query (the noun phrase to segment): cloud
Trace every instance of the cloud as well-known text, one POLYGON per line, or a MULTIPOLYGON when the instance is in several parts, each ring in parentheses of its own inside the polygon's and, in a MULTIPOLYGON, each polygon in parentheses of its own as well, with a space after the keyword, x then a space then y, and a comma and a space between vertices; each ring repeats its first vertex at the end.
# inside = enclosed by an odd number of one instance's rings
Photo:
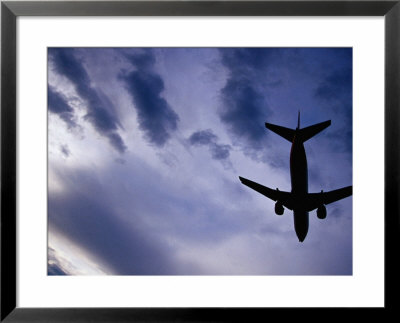
POLYGON ((60 259, 57 257, 57 253, 54 248, 48 247, 48 265, 47 267, 48 275, 58 275, 56 276, 63 275, 70 275, 70 274, 66 268, 64 268, 63 263, 65 264, 65 260, 64 259, 60 259))
POLYGON ((55 276, 66 275, 68 274, 61 269, 57 264, 49 264, 48 267, 48 275, 52 276, 57 275, 55 276))
POLYGON ((57 115, 66 123, 68 128, 76 127, 76 123, 74 119, 74 112, 70 105, 67 102, 65 96, 58 92, 52 87, 48 85, 48 110, 52 113, 57 115))
POLYGON ((323 104, 325 108, 332 110, 336 115, 336 127, 336 131, 333 133, 327 136, 332 144, 334 144, 336 149, 339 150, 350 152, 352 151, 352 127, 348 126, 352 124, 352 91, 353 87, 352 66, 334 70, 330 74, 325 77, 321 83, 316 89, 314 95, 323 104))
POLYGON ((209 145, 209 144, 217 141, 218 139, 218 137, 211 131, 213 130, 202 130, 204 131, 199 131, 195 132, 190 136, 189 141, 192 145, 209 145))
POLYGON ((66 158, 70 156, 71 153, 69 148, 68 145, 64 144, 66 145, 61 145, 60 148, 60 150, 64 157, 66 157, 66 158))
POLYGON ((102 275, 109 274, 109 271, 105 271, 98 267, 97 264, 90 259, 72 242, 61 239, 53 234, 50 229, 48 239, 48 260, 47 269, 48 275, 102 275))
POLYGON ((339 109, 340 114, 352 115, 352 103, 353 79, 352 52, 352 48, 339 48, 337 49, 331 49, 328 55, 334 63, 334 65, 324 69, 325 74, 318 83, 314 91, 314 96, 322 103, 323 103, 328 107, 335 110, 339 109))
POLYGON ((266 135, 264 124, 267 117, 271 112, 267 103, 265 93, 261 92, 259 73, 265 70, 268 65, 268 60, 276 52, 271 49, 249 48, 225 48, 220 50, 222 64, 228 70, 228 77, 225 85, 221 90, 220 94, 222 102, 222 108, 219 113, 221 120, 225 123, 232 134, 250 148, 257 149, 261 148, 266 135))
MULTIPOLYGON (((222 105, 219 111, 220 118, 232 135, 233 142, 242 147, 247 156, 258 159, 263 155, 261 159, 266 162, 270 159, 275 149, 269 144, 274 143, 275 136, 271 136, 266 140, 271 132, 265 130, 264 123, 267 121, 289 127, 293 127, 292 123, 284 123, 297 116, 297 111, 301 110, 303 115, 312 123, 320 122, 320 118, 332 117, 335 113, 335 122, 345 125, 351 124, 352 108, 352 48, 345 48, 225 48, 219 49, 222 65, 226 68, 227 76, 225 85, 220 91, 220 97, 222 105)), ((347 126, 348 141, 352 138, 347 126)), ((341 133, 346 130, 340 129, 341 133)))
POLYGON ((105 267, 112 269, 115 275, 166 275, 176 273, 167 255, 167 248, 160 243, 155 235, 150 232, 143 231, 141 220, 135 215, 134 206, 130 217, 133 221, 122 220, 114 209, 118 207, 118 201, 110 201, 110 197, 100 189, 101 185, 96 179, 84 172, 68 173, 71 178, 79 178, 79 185, 66 186, 66 191, 64 195, 49 194, 49 223, 70 240, 78 243, 80 248, 87 251, 97 259, 104 262, 105 267))
POLYGON ((120 124, 115 109, 111 103, 102 93, 98 93, 91 85, 91 81, 81 61, 77 58, 75 49, 70 48, 49 48, 49 54, 50 60, 54 63, 54 67, 57 73, 66 77, 73 83, 77 92, 82 99, 86 101, 87 113, 84 118, 91 123, 98 133, 107 138, 112 146, 118 151, 122 153, 126 150, 126 146, 117 131, 120 124))
POLYGON ((268 64, 269 66, 270 59, 279 54, 280 50, 279 48, 222 48, 219 49, 223 59, 222 63, 236 73, 245 73, 246 71, 250 72, 255 70, 264 69, 268 64))
POLYGON ((334 71, 324 79, 322 83, 318 87, 315 92, 315 95, 319 98, 327 100, 336 100, 345 99, 351 96, 352 90, 352 69, 346 68, 347 69, 338 70, 334 71))
POLYGON ((155 58, 154 53, 150 50, 144 50, 144 52, 126 55, 126 57, 129 61, 136 69, 130 72, 121 73, 120 77, 131 97, 137 113, 140 129, 144 132, 147 139, 152 143, 160 147, 164 146, 171 136, 171 133, 177 129, 178 125, 179 117, 176 113, 162 96, 164 88, 164 83, 161 77, 154 70, 155 58))
POLYGON ((265 138, 266 132, 262 126, 265 118, 263 113, 260 108, 263 104, 263 97, 258 93, 256 91, 246 80, 235 79, 231 78, 227 82, 226 86, 221 90, 224 104, 225 107, 231 106, 229 108, 225 108, 220 115, 222 121, 227 124, 231 132, 237 137, 246 139, 254 148, 259 148, 263 139, 265 138))
POLYGON ((211 153, 213 159, 218 160, 225 160, 229 158, 230 154, 230 150, 232 149, 230 145, 221 144, 217 144, 218 138, 210 129, 206 130, 200 131, 195 132, 190 136, 189 141, 191 145, 198 146, 207 146, 211 153))
MULTIPOLYGON (((87 154, 83 140, 68 137, 56 143, 55 150, 67 142, 73 153, 69 159, 63 158, 60 153, 51 155, 49 176, 55 184, 49 192, 49 231, 54 238, 48 243, 57 250, 59 263, 49 264, 49 273, 86 274, 94 272, 85 269, 87 263, 107 274, 123 275, 284 274, 351 274, 351 200, 341 208, 328 210, 327 222, 315 222, 315 211, 310 217, 310 231, 305 243, 300 245, 293 230, 292 212, 286 212, 284 217, 276 217, 273 213, 274 202, 240 184, 237 174, 269 186, 290 190, 289 159, 290 143, 265 129, 264 121, 292 127, 296 124, 298 106, 304 106, 301 123, 305 126, 331 118, 334 125, 344 120, 340 110, 340 119, 330 115, 338 101, 315 96, 315 89, 334 82, 333 71, 345 70, 345 64, 337 65, 332 53, 330 68, 319 68, 311 57, 305 66, 301 57, 287 65, 293 56, 308 56, 307 50, 287 53, 284 58, 277 58, 277 50, 213 49, 212 56, 201 49, 179 49, 158 51, 146 49, 116 49, 107 59, 95 60, 98 52, 80 49, 72 53, 76 62, 70 68, 85 82, 73 79, 72 84, 81 82, 93 90, 108 112, 114 116, 112 104, 107 104, 107 97, 122 104, 124 115, 124 126, 128 129, 129 122, 138 123, 143 136, 136 136, 135 150, 117 158, 104 157, 102 148, 96 155, 97 163, 92 163, 93 154, 87 154), (211 64, 218 83, 199 77, 211 64), (105 71, 102 66, 112 58, 120 61, 105 71), (120 77, 112 87, 108 87, 108 76, 120 77), (228 135, 232 141, 226 146, 221 141, 228 135), (197 60, 202 55, 210 55, 211 60, 197 60), (346 210, 350 213, 346 218, 337 214, 346 210), (179 140, 178 125, 185 138, 179 140), (221 164, 231 163, 231 167, 222 169, 221 164), (188 72, 187 65, 198 72, 188 72), (204 154, 192 154, 196 149, 204 154), (158 148, 149 147, 149 142, 158 148), (311 75, 309 66, 314 67, 311 75)), ((328 135, 333 126, 306 145, 310 174, 310 187, 315 191, 334 189, 348 184, 352 165, 341 161, 347 154, 333 154, 328 135)), ((114 140, 107 129, 118 129, 119 124, 116 118, 111 124, 106 122, 98 128, 106 132, 108 140, 114 140)), ((326 56, 313 51, 323 61, 326 56)), ((93 145, 102 145, 96 140, 93 145)))

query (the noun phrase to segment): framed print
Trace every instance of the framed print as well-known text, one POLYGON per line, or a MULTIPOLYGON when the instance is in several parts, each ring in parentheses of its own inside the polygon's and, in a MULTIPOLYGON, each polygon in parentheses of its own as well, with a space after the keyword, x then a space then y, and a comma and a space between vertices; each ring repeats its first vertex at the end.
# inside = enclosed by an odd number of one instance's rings
POLYGON ((375 308, 378 316, 396 308, 391 292, 399 283, 395 272, 398 249, 398 169, 399 1, 254 1, 193 1, 37 2, 3 1, 2 6, 2 53, 1 154, 2 158, 1 235, 1 320, 8 321, 232 321, 275 311, 300 312, 300 308, 375 308))

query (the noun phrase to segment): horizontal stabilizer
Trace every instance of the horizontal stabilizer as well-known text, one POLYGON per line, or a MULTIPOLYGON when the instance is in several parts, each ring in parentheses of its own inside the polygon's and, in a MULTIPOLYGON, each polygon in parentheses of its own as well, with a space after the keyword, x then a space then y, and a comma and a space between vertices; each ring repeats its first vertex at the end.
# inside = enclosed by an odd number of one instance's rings
POLYGON ((304 142, 311 138, 326 128, 331 125, 331 120, 330 120, 320 123, 301 129, 300 130, 300 137, 302 140, 304 142))
POLYGON ((293 142, 295 131, 295 130, 280 126, 268 123, 265 123, 266 128, 274 132, 287 140, 291 142, 293 142))

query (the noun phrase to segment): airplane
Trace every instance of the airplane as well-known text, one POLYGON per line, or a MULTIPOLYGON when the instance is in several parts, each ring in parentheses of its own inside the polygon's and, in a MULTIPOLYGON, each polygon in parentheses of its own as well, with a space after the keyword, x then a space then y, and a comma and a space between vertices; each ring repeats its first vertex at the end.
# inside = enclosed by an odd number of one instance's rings
POLYGON ((284 212, 284 207, 293 211, 295 232, 300 242, 303 242, 307 235, 309 226, 309 212, 317 208, 317 217, 325 220, 327 213, 325 205, 329 204, 352 195, 352 185, 342 188, 327 192, 313 193, 308 193, 308 178, 307 159, 303 143, 331 125, 331 120, 330 120, 300 129, 300 113, 299 111, 297 128, 295 130, 269 123, 265 123, 266 128, 281 136, 292 143, 290 157, 291 192, 280 191, 277 187, 275 190, 239 176, 240 182, 276 202, 275 207, 275 213, 282 216, 284 212))

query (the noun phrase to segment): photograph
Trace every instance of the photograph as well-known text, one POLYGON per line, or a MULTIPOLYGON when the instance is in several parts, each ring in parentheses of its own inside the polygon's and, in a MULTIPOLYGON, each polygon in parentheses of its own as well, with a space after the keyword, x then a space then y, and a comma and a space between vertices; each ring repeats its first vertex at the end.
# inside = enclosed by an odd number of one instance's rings
POLYGON ((152 276, 181 275, 353 275, 353 207, 352 202, 353 166, 353 48, 347 47, 47 47, 47 276, 112 275, 152 276))
POLYGON ((0 322, 92 322, 249 321, 263 314, 302 315, 303 311, 327 311, 335 320, 350 310, 370 318, 390 316, 399 309, 393 291, 399 283, 396 269, 399 240, 399 153, 399 110, 400 1, 339 1, 231 1, 6 1, 1 3, 1 243, 0 322))

